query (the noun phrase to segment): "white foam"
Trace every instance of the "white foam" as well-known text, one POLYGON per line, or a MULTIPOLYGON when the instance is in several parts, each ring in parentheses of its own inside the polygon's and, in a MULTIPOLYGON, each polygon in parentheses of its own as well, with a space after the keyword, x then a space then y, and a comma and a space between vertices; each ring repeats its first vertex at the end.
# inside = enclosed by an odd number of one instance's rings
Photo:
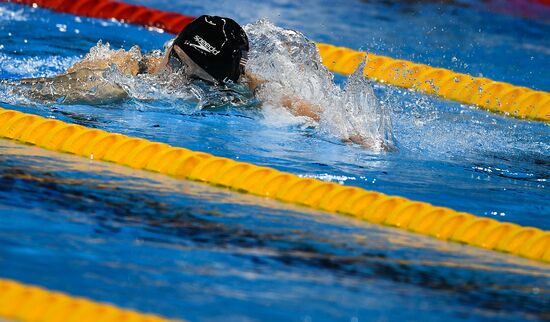
POLYGON ((285 109, 278 106, 271 105, 270 103, 264 103, 262 107, 263 114, 264 116, 263 123, 273 127, 285 127, 302 125, 309 126, 313 126, 316 124, 310 119, 306 117, 299 117, 295 116, 285 109))
POLYGON ((357 179, 358 178, 354 177, 339 175, 334 175, 326 173, 322 173, 324 174, 309 175, 311 174, 300 175, 298 176, 305 178, 309 178, 316 179, 327 182, 335 182, 341 184, 345 184, 346 181, 356 181, 357 179))
POLYGON ((5 7, 0 7, 0 21, 27 21, 28 19, 26 15, 25 16, 24 11, 23 9, 15 10, 11 10, 5 7))
POLYGON ((0 52, 0 61, 5 62, 0 65, 0 71, 19 76, 23 78, 28 77, 48 77, 57 75, 77 60, 77 57, 63 57, 59 56, 39 57, 31 57, 9 56, 0 52))
MULTIPOLYGON (((265 20, 244 26, 249 37, 251 49, 246 71, 256 78, 265 81, 256 91, 256 95, 268 108, 264 114, 268 123, 280 124, 280 117, 273 118, 274 115, 285 113, 281 102, 285 99, 305 101, 321 110, 318 130, 346 141, 358 137, 374 150, 381 150, 392 146, 391 122, 387 110, 379 104, 367 79, 362 76, 361 67, 350 77, 343 89, 334 83, 333 76, 322 63, 316 46, 302 34, 296 31, 280 28, 265 20), (276 108, 280 109, 278 113, 272 112, 276 108)), ((305 119, 297 117, 297 122, 305 119)))
MULTIPOLYGON (((192 82, 183 72, 151 74, 141 74, 134 76, 118 72, 117 67, 113 64, 111 70, 103 76, 107 79, 115 83, 123 88, 130 98, 137 99, 136 103, 140 109, 153 109, 174 110, 184 113, 192 113, 208 106, 218 106, 226 104, 238 105, 247 103, 246 97, 239 97, 238 92, 228 92, 216 87, 203 86, 192 82), (146 103, 153 100, 157 102, 154 107, 146 103), (160 100, 163 104, 158 104, 160 100)), ((143 56, 138 46, 134 46, 127 51, 123 49, 113 50, 108 43, 103 44, 100 40, 95 47, 91 48, 85 59, 90 60, 109 60, 115 55, 122 53, 130 53, 133 61, 141 60, 143 56)), ((163 55, 161 51, 156 51, 151 54, 159 58, 163 55)))

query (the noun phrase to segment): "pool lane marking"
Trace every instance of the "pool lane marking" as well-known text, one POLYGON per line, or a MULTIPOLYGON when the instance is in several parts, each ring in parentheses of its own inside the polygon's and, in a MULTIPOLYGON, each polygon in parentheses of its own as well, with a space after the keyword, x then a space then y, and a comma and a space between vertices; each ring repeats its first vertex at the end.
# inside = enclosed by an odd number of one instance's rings
POLYGON ((476 77, 442 68, 436 68, 423 64, 353 50, 348 48, 318 43, 317 45, 323 62, 327 68, 333 72, 348 75, 354 72, 361 62, 367 58, 363 74, 367 77, 377 81, 431 95, 439 96, 450 100, 476 106, 494 112, 514 117, 550 122, 550 93, 542 91, 536 91, 529 88, 517 86, 508 83, 494 81, 488 78, 476 77))
MULTIPOLYGON (((543 91, 536 91, 526 87, 522 87, 481 77, 476 77, 442 68, 435 68, 430 66, 373 54, 342 47, 338 47, 328 44, 316 43, 322 60, 326 67, 333 72, 350 75, 368 55, 368 59, 364 71, 364 75, 377 81, 452 100, 509 116, 550 122, 550 93, 543 91)), ((175 34, 192 21, 194 17, 156 9, 109 0, 0 0, 0 2, 10 2, 38 6, 61 12, 90 17, 108 19, 112 18, 126 22, 144 26, 153 26, 175 34)))
POLYGON ((168 175, 178 178, 202 182, 310 208, 349 216, 373 223, 399 228, 438 239, 452 241, 550 263, 550 232, 532 227, 523 227, 516 224, 503 222, 421 202, 354 187, 307 178, 265 167, 177 147, 82 126, 17 111, 0 108, 0 137, 6 138, 52 150, 77 155, 168 175))
POLYGON ((72 321, 85 322, 89 321, 116 322, 124 321, 127 322, 158 322, 179 321, 181 320, 169 320, 155 315, 140 313, 132 310, 120 308, 110 304, 95 302, 84 298, 72 296, 64 293, 52 291, 42 288, 23 284, 12 280, 0 278, 0 319, 5 319, 26 322, 36 321, 47 322, 72 321))

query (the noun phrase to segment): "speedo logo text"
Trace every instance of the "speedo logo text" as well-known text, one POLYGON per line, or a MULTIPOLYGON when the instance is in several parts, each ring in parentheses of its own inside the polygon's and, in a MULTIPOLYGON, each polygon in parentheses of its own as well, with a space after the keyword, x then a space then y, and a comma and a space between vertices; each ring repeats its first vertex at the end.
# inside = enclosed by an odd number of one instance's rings
POLYGON ((189 43, 189 45, 201 50, 208 52, 214 55, 217 55, 221 52, 205 40, 196 34, 193 39, 197 42, 196 44, 192 43, 189 43))

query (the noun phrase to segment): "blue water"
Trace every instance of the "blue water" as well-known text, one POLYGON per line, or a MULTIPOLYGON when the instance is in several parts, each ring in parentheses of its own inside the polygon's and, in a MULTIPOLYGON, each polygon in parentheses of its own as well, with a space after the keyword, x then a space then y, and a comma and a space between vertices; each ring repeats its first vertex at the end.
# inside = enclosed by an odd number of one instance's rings
MULTIPOLYGON (((170 317, 202 321, 225 319, 232 321, 333 321, 545 320, 549 318, 550 289, 548 265, 417 236, 408 233, 202 185, 56 153, 0 140, 0 276, 170 317)), ((544 123, 509 119, 466 106, 377 84, 375 93, 391 110, 396 151, 372 152, 298 125, 280 125, 260 111, 245 109, 207 110, 190 114, 157 102, 127 102, 102 106, 72 105, 35 105, 4 96, 2 105, 9 108, 269 166, 299 174, 406 197, 519 224, 550 229, 547 184, 550 172, 550 130, 544 123)), ((208 13, 233 16, 243 24, 264 17, 283 27, 299 29, 312 39, 421 62, 543 90, 550 90, 550 26, 544 6, 521 10, 507 3, 462 1, 448 4, 429 2, 348 1, 341 3, 314 1, 271 1, 203 2, 142 1, 138 3, 193 15, 208 13)), ((144 51, 159 48, 171 35, 115 22, 82 18, 3 3, 0 7, 0 78, 49 76, 63 71, 102 39, 116 48, 139 44, 144 51)))

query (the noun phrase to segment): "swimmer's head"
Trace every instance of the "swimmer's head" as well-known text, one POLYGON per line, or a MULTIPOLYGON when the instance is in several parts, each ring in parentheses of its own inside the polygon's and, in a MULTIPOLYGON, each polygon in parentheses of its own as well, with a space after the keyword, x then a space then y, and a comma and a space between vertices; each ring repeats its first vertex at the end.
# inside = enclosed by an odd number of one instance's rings
POLYGON ((239 24, 229 18, 203 15, 193 21, 181 31, 172 43, 168 53, 189 67, 193 75, 208 81, 223 83, 230 81, 237 82, 239 78, 244 72, 249 46, 248 39, 244 31, 239 24))

